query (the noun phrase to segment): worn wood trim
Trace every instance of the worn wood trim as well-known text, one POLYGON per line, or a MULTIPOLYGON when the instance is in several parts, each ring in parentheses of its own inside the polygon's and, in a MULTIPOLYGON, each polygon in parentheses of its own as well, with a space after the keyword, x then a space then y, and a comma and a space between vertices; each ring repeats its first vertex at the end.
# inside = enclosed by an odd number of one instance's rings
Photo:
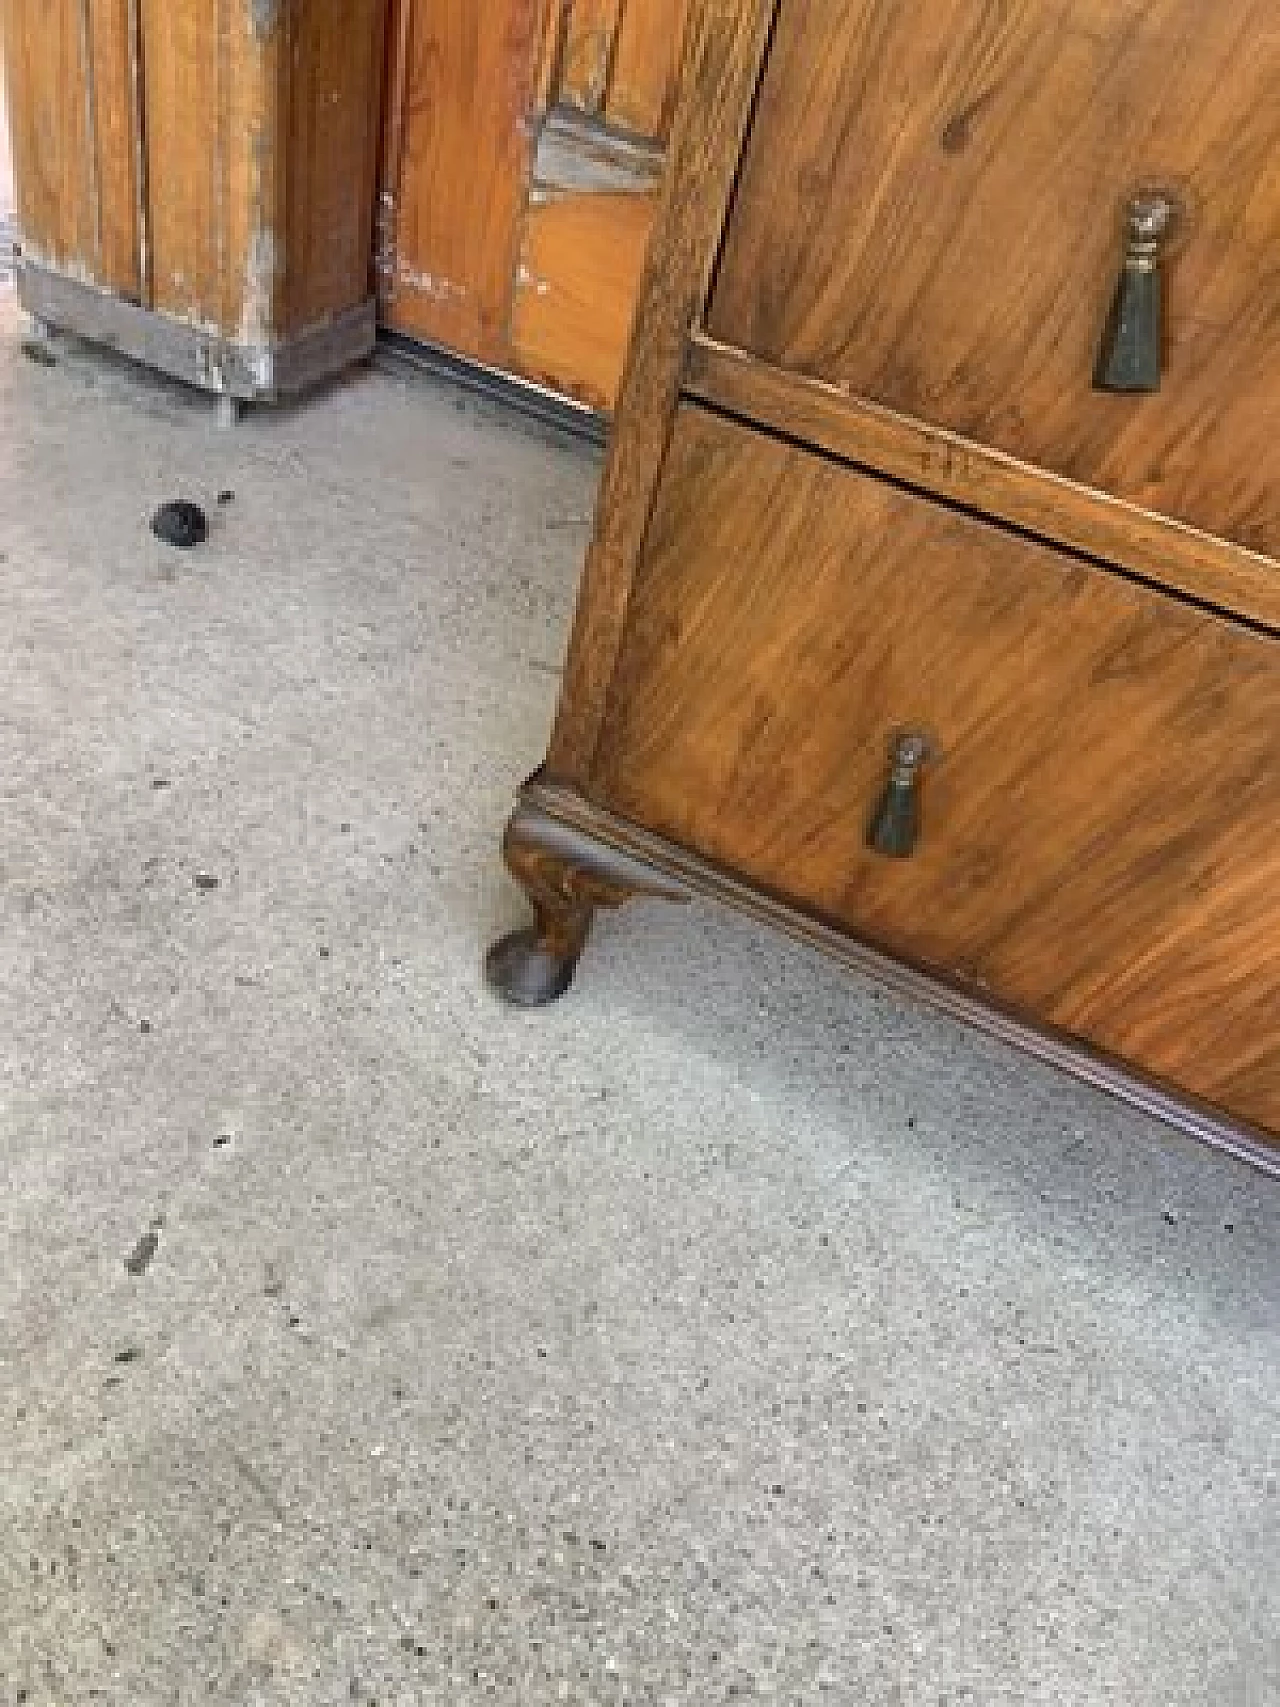
POLYGON ((622 0, 571 0, 565 30, 559 90, 561 100, 589 114, 601 112, 607 94, 613 53, 621 16, 622 0))
POLYGON ((658 145, 615 133, 571 110, 553 110, 540 132, 533 170, 533 200, 551 195, 577 193, 627 193, 649 195, 658 192, 666 157, 658 145))
POLYGON ((397 245, 397 216, 403 176, 406 129, 407 82, 412 48, 413 0, 389 0, 389 14, 386 29, 386 58, 384 108, 374 240, 373 268, 381 313, 394 291, 397 245))
POLYGON ((249 135, 248 159, 228 174, 228 190, 232 189, 241 170, 246 173, 249 194, 245 240, 241 338, 252 346, 269 347, 289 331, 296 302, 308 288, 302 231, 307 212, 298 193, 300 179, 304 186, 310 165, 295 150, 295 123, 298 110, 305 106, 306 60, 314 45, 308 37, 324 8, 311 5, 301 18, 291 9, 280 9, 266 27, 254 25, 254 106, 249 135))
POLYGON ((601 809, 573 789, 559 786, 539 773, 520 791, 519 810, 527 838, 540 834, 559 860, 571 859, 586 870, 609 862, 591 852, 593 845, 623 857, 633 879, 639 870, 650 872, 659 891, 675 883, 683 894, 719 903, 790 936, 850 970, 876 979, 909 999, 921 1001, 1095 1087, 1206 1144, 1280 1179, 1280 1137, 1247 1128, 1214 1109, 1137 1075, 1122 1064, 1088 1049, 1070 1037, 1042 1028, 933 974, 896 958, 844 931, 740 880, 685 849, 601 809), (539 824, 564 826, 560 834, 537 828, 539 824))
POLYGON ((774 14, 776 0, 697 0, 686 39, 681 100, 656 228, 640 288, 636 320, 620 389, 617 422, 600 489, 595 532, 586 563, 560 705, 548 760, 551 771, 567 780, 588 775, 622 632, 631 579, 637 565, 679 394, 689 333, 704 310, 774 14))
POLYGON ((403 161, 391 214, 395 232, 394 269, 381 271, 384 314, 395 330, 444 344, 494 366, 508 362, 510 321, 536 132, 532 117, 538 102, 551 0, 441 0, 440 4, 414 5, 403 103, 403 161))
POLYGON ((561 79, 568 34, 570 14, 570 0, 550 0, 545 13, 541 50, 535 83, 535 111, 540 114, 547 112, 556 98, 556 91, 561 79))
POLYGON ((669 131, 677 89, 676 71, 679 62, 686 10, 685 0, 627 0, 619 21, 613 51, 603 115, 608 123, 657 140, 664 140, 669 131))
POLYGON ((1004 453, 855 396, 836 385, 792 373, 698 333, 689 346, 685 386, 687 393, 762 428, 800 439, 824 451, 1131 570, 1145 578, 1272 629, 1280 630, 1280 564, 1232 543, 1024 463, 1004 453))
POLYGON ((141 12, 142 0, 128 0, 128 44, 131 106, 132 112, 133 184, 134 189, 139 301, 144 308, 153 306, 153 292, 148 173, 145 119, 145 80, 144 47, 141 12))
POLYGON ((30 314, 196 387, 247 401, 271 401, 308 389, 374 352, 376 341, 376 305, 372 297, 319 326, 295 332, 266 347, 244 345, 160 311, 146 309, 111 292, 74 279, 24 258, 17 268, 19 300, 30 314))
POLYGON ((143 71, 151 306, 210 329, 225 330, 230 312, 225 274, 241 277, 243 252, 235 243, 224 176, 228 127, 223 111, 232 74, 228 0, 209 0, 206 5, 174 4, 169 0, 140 0, 141 30, 144 44, 143 71))

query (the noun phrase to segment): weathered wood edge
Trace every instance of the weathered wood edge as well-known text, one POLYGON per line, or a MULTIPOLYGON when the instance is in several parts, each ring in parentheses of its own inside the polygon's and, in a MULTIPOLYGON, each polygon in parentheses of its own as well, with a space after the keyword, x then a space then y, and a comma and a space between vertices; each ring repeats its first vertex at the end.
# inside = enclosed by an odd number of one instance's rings
POLYGON ((149 189, 144 110, 145 78, 143 58, 144 46, 140 0, 127 0, 127 16, 133 160, 134 214, 137 251, 139 306, 151 309, 154 299, 152 269, 149 189))
POLYGON ((567 194, 622 194, 655 195, 660 188, 666 159, 662 149, 651 141, 610 133, 572 109, 558 108, 549 113, 539 132, 533 165, 530 197, 532 205, 567 194))
POLYGON ((1033 467, 999 451, 871 402, 833 385, 782 369, 696 332, 688 350, 686 389, 690 395, 768 432, 792 435, 826 452, 1108 562, 1213 606, 1280 632, 1280 563, 1171 519, 1033 467))
POLYGON ((764 891, 755 888, 696 855, 593 805, 585 796, 539 772, 520 791, 517 815, 526 840, 543 834, 553 855, 583 869, 626 874, 628 885, 638 891, 712 900, 782 932, 852 970, 874 978, 907 998, 923 1002, 1093 1086, 1197 1140, 1280 1180, 1280 1139, 1233 1122, 1216 1109, 1134 1074, 1131 1070, 1070 1037, 1034 1025, 1010 1011, 893 956, 764 891))
POLYGON ((622 636, 632 577, 639 559, 682 382, 688 338, 705 307, 777 0, 697 0, 686 42, 680 107, 654 233, 640 287, 636 317, 619 395, 615 425, 598 498, 596 528, 584 570, 548 767, 553 774, 571 780, 587 776, 601 727, 609 685, 622 636))

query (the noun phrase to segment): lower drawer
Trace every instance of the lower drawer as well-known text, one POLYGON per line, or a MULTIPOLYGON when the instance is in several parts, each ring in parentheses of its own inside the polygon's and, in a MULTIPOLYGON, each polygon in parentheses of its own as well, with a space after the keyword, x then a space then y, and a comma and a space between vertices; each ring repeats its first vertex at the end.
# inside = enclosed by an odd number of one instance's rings
POLYGON ((691 406, 679 413, 588 787, 594 800, 870 941, 1091 1045, 1256 1127, 1280 1134, 1280 642, 691 406), (911 854, 892 858, 868 845, 868 828, 886 795, 894 736, 927 731, 935 750, 912 791, 920 814, 911 854))

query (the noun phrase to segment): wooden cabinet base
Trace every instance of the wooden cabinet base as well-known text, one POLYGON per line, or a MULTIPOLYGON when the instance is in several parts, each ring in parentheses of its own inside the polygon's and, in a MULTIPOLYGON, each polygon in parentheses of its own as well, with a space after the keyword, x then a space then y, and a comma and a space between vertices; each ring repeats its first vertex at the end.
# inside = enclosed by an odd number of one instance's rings
POLYGON ((14 0, 0 9, 12 126, 23 304, 39 320, 114 348, 224 398, 263 402, 301 389, 368 353, 375 335, 371 259, 386 0, 314 0, 290 6, 235 0, 14 0))
POLYGON ((277 342, 246 343, 224 337, 161 312, 140 307, 91 284, 85 284, 32 263, 21 262, 18 269, 19 300, 28 313, 49 327, 76 334, 191 385, 244 402, 273 402, 321 383, 372 352, 376 339, 376 300, 371 298, 314 330, 277 342))
POLYGON ((783 932, 855 972, 876 978, 906 997, 922 1001, 1096 1087, 1203 1142, 1280 1179, 1280 1148, 1260 1134, 1177 1092, 1141 1077, 1125 1066, 865 942, 855 936, 738 878, 682 847, 603 810, 577 792, 537 776, 524 786, 506 835, 507 865, 533 901, 537 924, 503 939, 489 954, 488 979, 503 997, 523 1006, 545 1005, 568 992, 598 907, 617 907, 632 896, 649 895, 676 901, 704 900, 724 905, 783 932))

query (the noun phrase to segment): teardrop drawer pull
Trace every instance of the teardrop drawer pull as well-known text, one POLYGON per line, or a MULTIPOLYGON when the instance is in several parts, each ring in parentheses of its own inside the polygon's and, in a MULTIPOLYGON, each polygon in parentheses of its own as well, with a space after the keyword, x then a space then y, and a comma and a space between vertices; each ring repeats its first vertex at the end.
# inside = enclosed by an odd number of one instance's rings
POLYGON ((886 858, 908 859, 915 852, 921 829, 921 811, 920 800, 923 767, 936 751, 935 744, 928 735, 918 731, 909 731, 895 737, 891 750, 890 774, 867 833, 867 842, 872 849, 886 858))
POLYGON ((1125 220, 1126 246, 1122 272, 1113 297, 1095 369, 1094 385, 1097 390, 1119 393, 1149 393, 1158 391, 1161 383, 1164 308, 1163 303, 1162 252, 1176 218, 1177 204, 1168 192, 1153 190, 1140 192, 1130 201, 1125 220))

